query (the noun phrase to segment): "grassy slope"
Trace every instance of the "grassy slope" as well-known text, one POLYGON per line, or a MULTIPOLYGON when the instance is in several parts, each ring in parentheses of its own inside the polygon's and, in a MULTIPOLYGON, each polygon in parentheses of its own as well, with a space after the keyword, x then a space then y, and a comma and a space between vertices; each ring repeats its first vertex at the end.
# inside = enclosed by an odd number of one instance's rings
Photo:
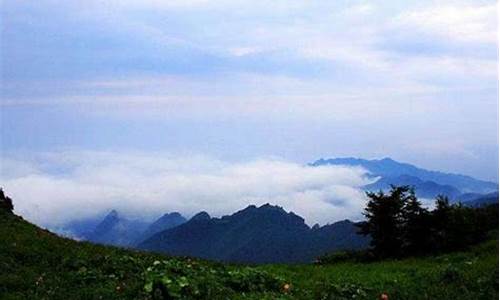
POLYGON ((188 295, 199 298, 224 299, 343 299, 375 299, 383 292, 387 292, 392 299, 498 299, 498 241, 491 241, 465 252, 430 258, 412 259, 364 264, 346 263, 327 266, 294 266, 272 265, 256 267, 230 266, 198 260, 175 258, 83 243, 60 238, 36 227, 0 210, 0 299, 150 299, 152 294, 147 292, 155 281, 160 281, 167 285, 172 295, 188 295), (291 289, 286 294, 281 288, 284 283, 290 283, 291 289))
POLYGON ((432 257, 379 262, 366 264, 354 263, 343 263, 327 266, 264 266, 266 270, 295 282, 299 293, 305 298, 318 299, 336 299, 328 296, 332 291, 338 294, 346 289, 346 295, 355 294, 356 289, 360 289, 359 295, 367 295, 369 299, 376 299, 377 294, 384 292, 391 296, 390 299, 498 299, 498 240, 493 240, 478 246, 466 252, 449 254, 436 257, 432 257))

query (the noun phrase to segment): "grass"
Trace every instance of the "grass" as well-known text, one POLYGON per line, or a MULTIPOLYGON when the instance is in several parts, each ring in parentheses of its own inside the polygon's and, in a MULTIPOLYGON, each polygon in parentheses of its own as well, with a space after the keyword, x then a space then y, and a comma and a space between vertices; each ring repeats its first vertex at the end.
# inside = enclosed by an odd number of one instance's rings
POLYGON ((465 252, 449 254, 436 257, 419 258, 369 263, 339 263, 334 265, 320 266, 278 266, 274 265, 261 267, 266 271, 287 278, 295 289, 296 295, 304 299, 375 299, 382 293, 388 294, 391 299, 498 299, 498 240, 492 240, 465 252), (342 298, 342 290, 346 290, 344 298, 342 298))
POLYGON ((18 217, 0 210, 0 299, 192 299, 376 299, 384 292, 392 299, 498 299, 498 239, 492 240, 463 252, 431 257, 369 263, 338 263, 331 265, 267 265, 254 267, 222 264, 201 260, 185 258, 175 258, 154 254, 103 246, 61 238, 24 221, 18 217))

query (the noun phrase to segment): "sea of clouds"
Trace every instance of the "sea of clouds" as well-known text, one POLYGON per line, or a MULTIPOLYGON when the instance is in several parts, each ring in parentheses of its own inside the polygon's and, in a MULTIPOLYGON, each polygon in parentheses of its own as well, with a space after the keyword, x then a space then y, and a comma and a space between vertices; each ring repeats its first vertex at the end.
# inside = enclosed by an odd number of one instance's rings
POLYGON ((366 171, 360 168, 337 166, 310 167, 276 158, 266 158, 243 162, 229 162, 199 155, 178 156, 154 153, 89 151, 77 151, 71 150, 30 155, 5 157, 1 161, 1 185, 14 202, 15 212, 28 220, 45 227, 54 228, 75 220, 80 220, 101 215, 113 209, 128 217, 152 220, 167 212, 177 211, 188 217, 200 211, 206 211, 214 217, 230 214, 251 204, 260 205, 267 203, 281 206, 288 211, 292 211, 305 218, 306 222, 311 225, 315 223, 325 224, 347 218, 359 220, 366 201, 364 192, 359 188, 371 181, 366 176, 366 171))

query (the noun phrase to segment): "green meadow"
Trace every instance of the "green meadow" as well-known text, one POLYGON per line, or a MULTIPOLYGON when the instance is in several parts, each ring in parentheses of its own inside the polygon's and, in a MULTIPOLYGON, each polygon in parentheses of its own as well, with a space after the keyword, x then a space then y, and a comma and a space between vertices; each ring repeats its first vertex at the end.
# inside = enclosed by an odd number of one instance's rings
POLYGON ((0 299, 212 299, 379 299, 383 293, 390 299, 498 299, 498 240, 495 232, 490 240, 465 251, 436 256, 366 263, 343 262, 326 265, 269 265, 255 266, 231 265, 187 258, 174 258, 166 256, 92 244, 65 239, 39 228, 4 210, 0 210, 0 299))

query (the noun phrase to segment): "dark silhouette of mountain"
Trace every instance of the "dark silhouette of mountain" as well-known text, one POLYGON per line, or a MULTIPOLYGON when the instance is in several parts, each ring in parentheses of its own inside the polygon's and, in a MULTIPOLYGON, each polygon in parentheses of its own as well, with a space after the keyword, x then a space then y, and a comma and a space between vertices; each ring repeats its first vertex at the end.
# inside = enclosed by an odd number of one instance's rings
POLYGON ((380 160, 368 160, 356 158, 336 158, 334 159, 320 159, 309 165, 312 166, 337 165, 356 166, 364 167, 370 174, 370 176, 391 179, 395 179, 403 175, 416 177, 425 182, 433 182, 439 185, 456 187, 461 193, 490 193, 498 190, 498 183, 480 180, 468 176, 457 174, 446 173, 419 168, 410 164, 397 162, 389 158, 385 158, 380 160))
POLYGON ((106 244, 125 247, 129 247, 133 245, 134 241, 136 241, 147 228, 148 224, 142 221, 125 219, 120 217, 116 210, 112 210, 97 226, 90 234, 84 237, 84 239, 97 243, 106 244))
POLYGON ((458 196, 453 200, 456 202, 466 202, 474 200, 481 197, 485 195, 486 194, 476 193, 465 193, 458 196))
POLYGON ((162 231, 175 227, 184 223, 187 221, 180 213, 176 212, 167 213, 154 222, 142 233, 138 239, 134 244, 138 244, 153 236, 155 234, 162 231))
POLYGON ((461 194, 460 190, 450 185, 444 185, 438 184, 432 181, 424 181, 417 177, 412 176, 408 175, 402 175, 395 177, 382 177, 375 182, 364 186, 364 189, 368 191, 376 191, 381 190, 385 191, 389 190, 391 185, 401 186, 406 185, 413 186, 415 190, 417 196, 423 198, 434 198, 439 195, 443 195, 447 196, 451 199, 455 199, 459 195, 461 194))
POLYGON ((171 255, 192 256, 223 261, 253 263, 275 263, 310 262, 320 255, 329 252, 342 249, 359 249, 367 246, 369 239, 357 234, 357 228, 354 223, 346 220, 322 227, 316 226, 312 229, 304 223, 304 219, 291 212, 287 213, 280 207, 267 204, 260 207, 250 206, 229 216, 225 216, 221 218, 212 218, 205 212, 201 212, 185 223, 173 228, 156 234, 138 246, 142 249, 166 253, 171 255))
POLYGON ((474 198, 461 202, 465 205, 473 207, 479 207, 491 204, 494 204, 499 202, 499 194, 498 192, 494 192, 492 193, 481 195, 479 195, 474 198))
POLYGON ((51 230, 56 233, 63 236, 72 238, 78 240, 86 239, 86 237, 90 236, 96 228, 103 220, 104 216, 100 215, 95 217, 76 220, 71 221, 64 225, 58 228, 52 228, 51 230))

